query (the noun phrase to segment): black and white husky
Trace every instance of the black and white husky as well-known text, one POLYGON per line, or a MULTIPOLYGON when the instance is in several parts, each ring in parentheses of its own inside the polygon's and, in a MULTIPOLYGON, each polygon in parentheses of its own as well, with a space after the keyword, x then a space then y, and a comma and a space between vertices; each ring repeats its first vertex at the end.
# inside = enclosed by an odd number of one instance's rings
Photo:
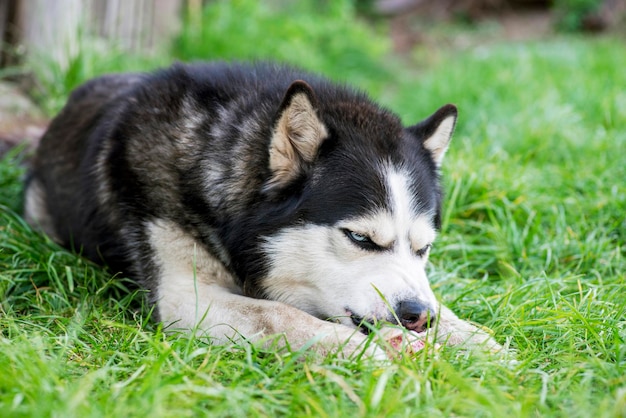
MULTIPOLYGON (((153 74, 126 74, 105 76, 91 81, 75 90, 40 142, 26 190, 25 218, 60 243, 135 279, 148 290, 158 319, 172 328, 197 330, 219 342, 242 339, 261 342, 279 334, 294 349, 313 341, 313 347, 321 353, 338 350, 347 355, 361 351, 369 324, 384 323, 400 325, 418 336, 430 336, 445 344, 485 345, 488 350, 500 349, 489 335, 457 317, 436 301, 424 269, 440 224, 442 196, 438 173, 456 122, 457 108, 448 104, 418 124, 404 128, 396 115, 372 102, 366 95, 305 72, 271 64, 242 65, 212 63, 175 66, 153 74)), ((366 351, 375 356, 384 352, 374 345, 366 351)))

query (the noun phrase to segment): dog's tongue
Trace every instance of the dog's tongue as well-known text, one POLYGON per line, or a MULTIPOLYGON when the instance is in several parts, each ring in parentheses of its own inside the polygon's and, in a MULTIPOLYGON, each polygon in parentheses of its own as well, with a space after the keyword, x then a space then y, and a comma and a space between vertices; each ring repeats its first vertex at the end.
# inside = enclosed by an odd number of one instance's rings
MULTIPOLYGON (((387 344, 387 353, 390 358, 394 358, 400 355, 413 355, 421 351, 426 347, 427 335, 426 333, 418 333, 393 327, 386 328, 384 327, 381 331, 383 337, 387 344)), ((434 344, 434 349, 438 349, 440 344, 434 344)))
POLYGON ((388 339, 387 341, 392 348, 398 352, 403 352, 406 354, 414 354, 416 353, 425 347, 424 341, 420 339, 409 339, 408 343, 404 341, 405 339, 403 334, 399 334, 388 339))

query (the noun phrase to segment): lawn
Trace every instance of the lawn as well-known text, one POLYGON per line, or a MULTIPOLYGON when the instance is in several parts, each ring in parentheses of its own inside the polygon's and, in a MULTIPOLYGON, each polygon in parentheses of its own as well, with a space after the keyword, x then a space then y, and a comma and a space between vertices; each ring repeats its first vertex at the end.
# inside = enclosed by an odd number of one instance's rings
POLYGON ((494 42, 461 49, 420 48, 410 57, 393 57, 382 29, 355 22, 349 2, 331 2, 332 10, 297 9, 278 15, 250 0, 236 2, 249 13, 236 14, 221 2, 213 2, 202 17, 203 27, 188 24, 169 51, 156 57, 128 57, 118 51, 96 52, 87 45, 67 68, 31 65, 40 81, 36 96, 51 115, 77 83, 101 72, 152 68, 173 60, 270 58, 291 61, 363 89, 401 115, 406 124, 415 123, 444 103, 457 103, 460 113, 458 127, 443 168, 446 196, 442 231, 431 256, 430 275, 436 294, 462 317, 489 326, 498 341, 514 349, 516 362, 483 355, 467 355, 453 348, 395 360, 384 366, 363 360, 325 359, 313 362, 305 353, 260 349, 248 346, 222 347, 182 335, 165 335, 159 325, 150 322, 141 295, 126 281, 64 250, 33 231, 20 218, 21 181, 25 171, 19 148, 0 161, 0 416, 23 417, 346 416, 416 417, 461 416, 508 417, 521 416, 626 417, 626 44, 622 38, 557 36, 547 40, 521 43, 494 42))

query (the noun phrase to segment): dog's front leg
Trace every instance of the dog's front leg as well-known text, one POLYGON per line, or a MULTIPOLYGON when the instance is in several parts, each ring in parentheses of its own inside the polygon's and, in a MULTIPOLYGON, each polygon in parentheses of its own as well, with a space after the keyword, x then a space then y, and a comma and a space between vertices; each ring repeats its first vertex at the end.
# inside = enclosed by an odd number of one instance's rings
MULTIPOLYGON (((308 344, 319 354, 324 356, 336 351, 347 357, 362 353, 375 358, 385 358, 385 353, 373 343, 368 345, 366 337, 357 330, 341 325, 321 320, 288 305, 273 301, 255 299, 233 293, 226 289, 201 283, 194 283, 192 277, 186 282, 193 285, 193 289, 182 289, 178 287, 178 292, 162 294, 158 303, 159 314, 163 323, 174 329, 195 330, 199 334, 208 336, 216 343, 230 343, 244 340, 254 343, 287 345, 294 351, 308 344)), ((183 281, 177 280, 178 285, 183 281)))
POLYGON ((374 357, 385 357, 384 351, 373 344, 366 346, 367 338, 357 330, 346 326, 321 320, 293 307, 279 302, 252 298, 243 295, 235 279, 221 261, 203 247, 198 245, 196 240, 172 222, 162 220, 152 223, 147 229, 152 251, 146 255, 156 268, 152 274, 151 287, 156 292, 156 301, 160 320, 172 329, 192 330, 210 337, 217 343, 245 340, 256 343, 270 344, 275 341, 296 350, 311 343, 314 350, 324 355, 337 350, 347 357, 361 352, 374 357))

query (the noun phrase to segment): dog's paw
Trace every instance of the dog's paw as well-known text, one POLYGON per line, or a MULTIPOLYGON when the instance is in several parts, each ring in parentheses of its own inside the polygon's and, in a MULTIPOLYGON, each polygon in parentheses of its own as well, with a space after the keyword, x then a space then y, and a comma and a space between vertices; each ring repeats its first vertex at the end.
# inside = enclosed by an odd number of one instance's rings
POLYGON ((314 337, 309 342, 317 353, 323 356, 334 355, 340 358, 351 359, 364 358, 383 361, 388 359, 386 351, 379 345, 358 330, 343 325, 324 322, 324 324, 317 329, 314 337))
POLYGON ((414 355, 428 347, 435 351, 439 350, 441 346, 435 342, 429 341, 427 333, 418 333, 394 326, 387 326, 378 331, 382 340, 380 344, 384 346, 388 357, 392 359, 404 355, 414 355))
POLYGON ((487 328, 481 326, 477 326, 467 321, 458 318, 454 313, 444 306, 441 306, 439 318, 433 329, 429 330, 427 338, 432 341, 449 346, 457 346, 470 351, 480 351, 490 353, 496 353, 505 354, 507 350, 503 346, 496 342, 487 328))
POLYGON ((399 334, 387 339, 387 342, 393 350, 400 352, 404 352, 408 354, 414 354, 423 349, 426 344, 424 340, 420 338, 412 338, 411 339, 412 335, 405 335, 402 333, 399 334))

